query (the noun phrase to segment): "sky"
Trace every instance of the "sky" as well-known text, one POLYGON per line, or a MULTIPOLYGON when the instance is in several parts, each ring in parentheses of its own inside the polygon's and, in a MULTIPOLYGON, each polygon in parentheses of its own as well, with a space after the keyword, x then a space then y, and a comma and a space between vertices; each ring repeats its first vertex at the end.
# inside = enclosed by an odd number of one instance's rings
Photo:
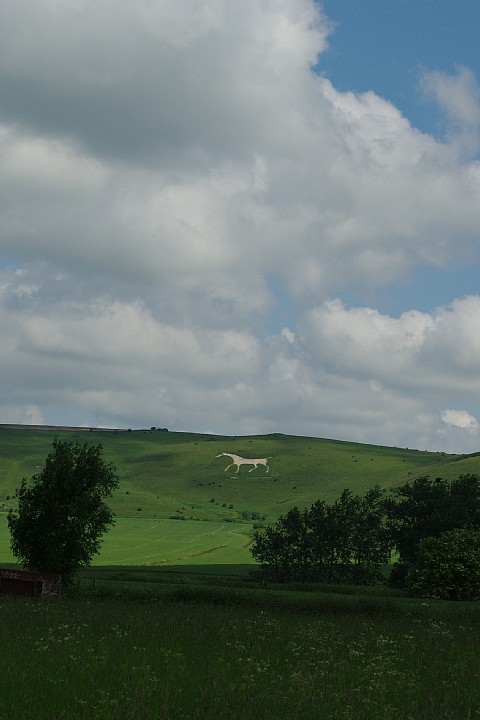
POLYGON ((477 34, 480 12, 478 0, 323 0, 87 0, 17 0, 0 7, 0 422, 135 428, 166 427, 170 430, 237 435, 277 432, 466 454, 480 450, 480 59, 477 34))

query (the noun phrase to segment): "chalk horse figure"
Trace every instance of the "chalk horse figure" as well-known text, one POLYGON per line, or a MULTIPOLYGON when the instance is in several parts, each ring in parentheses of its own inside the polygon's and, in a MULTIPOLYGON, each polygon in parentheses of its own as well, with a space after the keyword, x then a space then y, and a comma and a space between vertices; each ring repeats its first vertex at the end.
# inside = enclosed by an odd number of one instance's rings
POLYGON ((232 462, 225 468, 225 472, 233 466, 236 466, 236 474, 238 474, 240 469, 240 465, 252 465, 254 466, 248 471, 251 472, 256 469, 260 465, 266 466, 266 471, 268 474, 269 470, 268 461, 272 457, 262 458, 244 458, 240 456, 225 452, 223 452, 216 456, 217 457, 227 456, 231 458, 232 462))

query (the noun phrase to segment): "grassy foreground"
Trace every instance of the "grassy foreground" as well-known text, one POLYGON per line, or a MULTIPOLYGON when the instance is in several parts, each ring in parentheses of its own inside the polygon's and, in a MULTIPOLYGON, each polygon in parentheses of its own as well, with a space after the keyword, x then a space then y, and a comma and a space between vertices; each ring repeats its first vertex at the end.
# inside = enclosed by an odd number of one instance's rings
POLYGON ((427 603, 405 599, 380 589, 342 595, 341 588, 303 590, 253 587, 247 581, 233 578, 202 579, 127 572, 98 575, 94 593, 91 578, 69 596, 53 601, 0 597, 3 626, 0 643, 4 666, 0 699, 0 717, 83 720, 155 720, 162 718, 245 720, 264 718, 275 720, 315 719, 388 720, 392 718, 432 720, 480 718, 480 685, 478 681, 479 609, 475 604, 427 603))

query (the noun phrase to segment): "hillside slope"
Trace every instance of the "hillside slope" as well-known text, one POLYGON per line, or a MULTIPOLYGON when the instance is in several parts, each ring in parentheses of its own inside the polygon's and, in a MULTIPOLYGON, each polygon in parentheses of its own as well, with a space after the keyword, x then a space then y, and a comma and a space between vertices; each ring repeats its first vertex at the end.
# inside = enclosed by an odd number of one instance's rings
POLYGON ((233 437, 146 430, 126 431, 0 428, 0 508, 0 537, 6 530, 6 509, 12 505, 14 492, 23 477, 29 477, 41 468, 56 436, 63 439, 103 445, 105 458, 117 467, 120 484, 110 504, 118 517, 117 527, 105 544, 111 554, 104 562, 114 562, 122 547, 126 550, 117 560, 134 564, 143 559, 149 563, 173 561, 177 562, 197 558, 196 562, 213 562, 221 556, 221 562, 228 562, 228 548, 232 548, 237 562, 248 562, 247 539, 255 521, 272 522, 293 506, 306 507, 319 498, 333 502, 346 487, 357 493, 363 493, 374 485, 390 488, 421 475, 452 478, 464 472, 480 472, 480 455, 463 456, 360 444, 324 439, 277 435, 233 437), (235 466, 224 472, 231 461, 223 452, 235 454, 244 458, 268 458, 267 466, 241 466, 238 473, 235 466), (170 545, 164 547, 159 539, 171 537, 170 545), (207 521, 210 526, 201 528, 197 521, 207 521))

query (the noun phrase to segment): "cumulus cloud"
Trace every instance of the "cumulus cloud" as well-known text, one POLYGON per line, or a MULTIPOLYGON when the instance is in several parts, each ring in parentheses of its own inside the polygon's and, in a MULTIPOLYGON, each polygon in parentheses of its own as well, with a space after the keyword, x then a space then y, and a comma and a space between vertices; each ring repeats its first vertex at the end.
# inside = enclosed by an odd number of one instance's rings
POLYGON ((473 156, 479 151, 480 133, 480 89, 473 73, 469 68, 458 65, 456 75, 449 75, 436 71, 424 71, 421 84, 425 93, 433 98, 446 113, 450 140, 458 147, 459 151, 468 156, 473 156))
MULTIPOLYGON (((66 0, 18 0, 0 7, 0 330, 3 339, 0 372, 6 380, 0 399, 4 421, 26 417, 86 425, 163 426, 214 432, 284 431, 426 447, 449 443, 443 408, 464 406, 478 387, 480 298, 460 298, 430 314, 413 309, 394 319, 372 308, 348 308, 341 300, 343 288, 358 290, 402 283, 412 268, 428 263, 440 266, 468 257, 478 244, 480 221, 480 165, 473 157, 478 128, 478 89, 471 71, 461 68, 453 78, 435 73, 424 75, 424 87, 448 112, 456 128, 443 142, 417 131, 392 103, 372 93, 342 93, 313 69, 324 53, 333 27, 313 0, 246 0, 240 4, 219 0, 152 3, 142 0, 73 3, 66 0), (290 316, 272 321, 285 301, 290 316)), ((473 447, 473 436, 461 447, 473 447)))
POLYGON ((478 430, 479 426, 476 418, 468 412, 464 410, 458 410, 446 409, 441 414, 442 421, 448 425, 451 425, 455 427, 472 431, 478 430))
POLYGON ((480 390, 478 371, 480 359, 480 296, 470 296, 456 301, 449 306, 437 308, 433 313, 409 311, 394 319, 370 308, 347 308, 338 300, 327 302, 307 315, 302 326, 302 347, 314 363, 339 375, 354 376, 402 391, 419 394, 441 393, 444 398, 447 393, 461 392, 465 397, 480 390))

